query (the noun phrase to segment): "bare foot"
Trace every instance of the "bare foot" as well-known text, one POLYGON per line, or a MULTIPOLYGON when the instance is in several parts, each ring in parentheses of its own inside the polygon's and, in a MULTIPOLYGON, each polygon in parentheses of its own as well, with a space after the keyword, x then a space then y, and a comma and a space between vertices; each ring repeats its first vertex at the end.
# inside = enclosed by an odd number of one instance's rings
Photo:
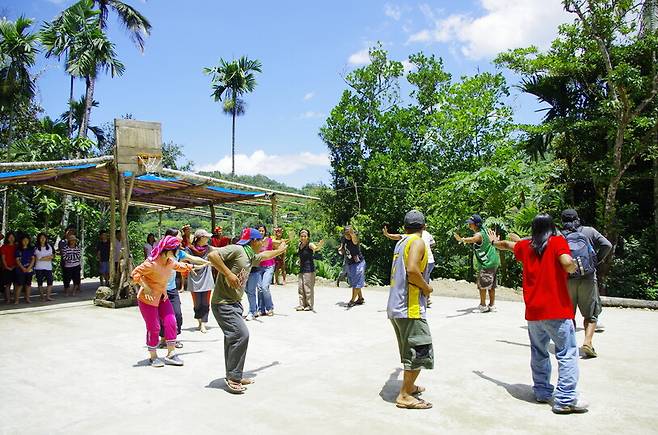
POLYGON ((200 323, 202 324, 200 325, 199 330, 203 333, 207 333, 207 329, 204 323, 200 323))
POLYGON ((30 304, 31 302, 31 300, 25 300, 25 303, 30 304))

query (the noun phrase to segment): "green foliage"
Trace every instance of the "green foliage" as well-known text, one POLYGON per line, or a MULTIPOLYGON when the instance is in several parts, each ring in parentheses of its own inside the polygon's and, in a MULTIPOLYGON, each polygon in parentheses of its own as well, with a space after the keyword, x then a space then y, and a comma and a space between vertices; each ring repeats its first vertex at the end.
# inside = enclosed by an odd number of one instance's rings
POLYGON ((612 268, 608 283, 610 296, 614 296, 653 300, 658 300, 658 286, 656 282, 654 269, 655 259, 655 251, 652 244, 653 231, 645 230, 637 237, 632 235, 622 239, 614 259, 612 268))

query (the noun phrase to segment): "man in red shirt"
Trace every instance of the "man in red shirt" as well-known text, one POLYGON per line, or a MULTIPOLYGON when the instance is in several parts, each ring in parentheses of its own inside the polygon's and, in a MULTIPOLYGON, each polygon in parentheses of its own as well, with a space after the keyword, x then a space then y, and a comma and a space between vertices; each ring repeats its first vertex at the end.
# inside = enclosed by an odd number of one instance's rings
POLYGON ((215 226, 210 242, 212 247, 222 247, 226 246, 230 244, 230 239, 223 235, 223 230, 221 226, 215 226))
POLYGON ((525 313, 531 347, 531 366, 536 400, 541 403, 549 403, 554 396, 553 412, 559 414, 578 413, 587 412, 588 404, 578 397, 576 390, 579 375, 578 370, 578 349, 573 321, 574 313, 567 287, 567 274, 576 270, 569 247, 565 239, 557 235, 557 231, 551 217, 546 214, 540 214, 532 221, 532 237, 518 242, 503 240, 491 229, 488 234, 493 245, 498 249, 513 251, 515 258, 523 264, 523 294, 526 307, 525 313), (551 364, 548 346, 551 339, 555 344, 555 354, 558 361, 558 380, 556 389, 550 382, 551 364))

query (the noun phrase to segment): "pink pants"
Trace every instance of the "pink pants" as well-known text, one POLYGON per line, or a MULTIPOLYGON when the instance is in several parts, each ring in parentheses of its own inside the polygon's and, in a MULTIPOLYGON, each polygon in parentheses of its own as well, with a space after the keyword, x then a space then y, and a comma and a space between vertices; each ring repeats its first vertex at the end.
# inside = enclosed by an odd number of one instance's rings
POLYGON ((138 305, 143 318, 145 322, 147 331, 146 338, 146 343, 149 350, 156 350, 159 342, 160 319, 164 325, 165 337, 167 345, 174 345, 176 340, 177 332, 177 325, 174 311, 169 299, 160 300, 159 306, 155 306, 149 305, 138 300, 138 305))

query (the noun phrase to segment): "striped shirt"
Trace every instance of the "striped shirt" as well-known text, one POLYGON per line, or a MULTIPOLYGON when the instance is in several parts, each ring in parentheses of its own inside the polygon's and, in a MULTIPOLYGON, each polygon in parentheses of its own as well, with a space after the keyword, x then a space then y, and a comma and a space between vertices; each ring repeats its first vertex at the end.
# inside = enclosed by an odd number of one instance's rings
MULTIPOLYGON (((416 240, 422 238, 415 234, 411 234, 403 237, 396 245, 393 258, 391 271, 390 288, 387 310, 388 318, 391 319, 397 318, 422 319, 426 318, 426 312, 427 300, 420 288, 410 283, 407 276, 406 263, 412 243, 416 240)), ((428 252, 425 248, 420 267, 422 273, 427 266, 428 260, 428 252)))

